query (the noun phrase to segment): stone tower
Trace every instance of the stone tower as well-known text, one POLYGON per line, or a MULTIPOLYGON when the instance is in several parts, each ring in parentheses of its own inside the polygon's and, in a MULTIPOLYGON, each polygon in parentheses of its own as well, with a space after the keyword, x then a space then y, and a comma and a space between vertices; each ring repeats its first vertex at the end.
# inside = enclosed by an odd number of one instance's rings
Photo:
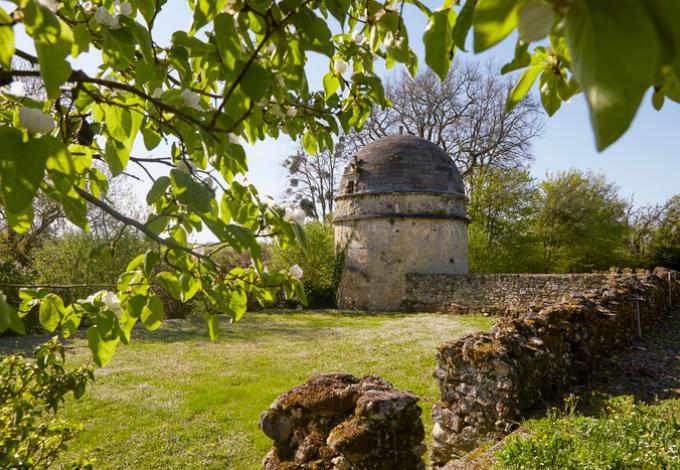
POLYGON ((415 136, 396 135, 385 137, 371 143, 361 150, 346 167, 336 201, 334 218, 336 249, 344 261, 338 292, 338 307, 381 310, 400 310, 405 292, 405 274, 410 273, 434 273, 461 274, 467 272, 467 225, 469 221, 465 211, 465 189, 460 173, 451 159, 441 148, 427 140, 415 136))

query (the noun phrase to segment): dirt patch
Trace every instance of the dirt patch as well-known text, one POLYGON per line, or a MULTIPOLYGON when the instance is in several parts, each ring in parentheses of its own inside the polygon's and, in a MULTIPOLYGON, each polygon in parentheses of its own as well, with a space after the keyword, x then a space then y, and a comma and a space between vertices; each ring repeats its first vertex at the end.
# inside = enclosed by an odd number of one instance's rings
POLYGON ((575 388, 571 391, 577 395, 596 393, 611 395, 633 395, 638 401, 649 402, 661 399, 680 398, 680 311, 676 311, 671 319, 659 325, 653 330, 637 341, 623 354, 608 358, 588 379, 586 383, 575 388))

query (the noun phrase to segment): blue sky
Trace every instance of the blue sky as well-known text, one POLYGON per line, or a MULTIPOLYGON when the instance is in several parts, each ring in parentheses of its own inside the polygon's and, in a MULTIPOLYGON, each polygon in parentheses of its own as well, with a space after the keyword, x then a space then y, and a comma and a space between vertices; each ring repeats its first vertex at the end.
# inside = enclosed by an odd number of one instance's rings
MULTIPOLYGON (((547 173, 572 168, 594 171, 605 174, 608 180, 618 184, 624 197, 633 197, 636 205, 660 203, 680 192, 680 105, 667 101, 660 113, 654 110, 647 95, 628 133, 601 154, 596 151, 585 99, 582 93, 567 103, 551 118, 546 118, 544 135, 534 142, 535 161, 531 172, 539 179, 547 173)), ((257 186, 261 193, 276 196, 281 194, 285 186, 284 174, 279 162, 295 149, 295 143, 283 138, 276 141, 272 139, 247 147, 249 166, 248 180, 257 186)), ((155 35, 160 42, 167 41, 174 30, 187 29, 192 18, 185 1, 170 0, 158 20, 155 35)), ((406 6, 405 15, 411 44, 424 65, 422 37, 426 23, 424 16, 414 8, 406 6)), ((487 60, 492 57, 500 66, 513 56, 514 40, 512 36, 485 54, 459 53, 459 58, 466 60, 487 60)), ((321 79, 328 69, 327 59, 317 56, 310 56, 307 68, 312 86, 321 88, 321 79)), ((74 66, 93 71, 96 63, 96 56, 80 58, 74 66)), ((32 51, 30 40, 24 35, 18 34, 17 47, 32 51)), ((149 187, 134 183, 135 191, 143 198, 149 187)), ((11 12, 14 6, 0 0, 0 6, 11 12)), ((438 2, 426 1, 429 6, 436 8, 438 2)), ((384 77, 392 73, 383 70, 384 77)))

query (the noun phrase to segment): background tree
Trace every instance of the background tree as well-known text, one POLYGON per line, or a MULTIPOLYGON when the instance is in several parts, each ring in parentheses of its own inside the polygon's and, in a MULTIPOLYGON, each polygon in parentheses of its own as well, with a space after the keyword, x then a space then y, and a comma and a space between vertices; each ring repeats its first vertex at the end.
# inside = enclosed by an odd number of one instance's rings
POLYGON ((537 272, 545 269, 542 260, 542 249, 536 231, 536 216, 539 209, 539 187, 527 170, 521 169, 504 170, 488 167, 475 176, 475 191, 469 195, 468 213, 471 219, 468 230, 469 240, 469 263, 471 272, 537 272))
POLYGON ((546 263, 552 272, 585 272, 593 270, 605 270, 613 266, 625 266, 632 262, 625 247, 629 228, 626 217, 629 203, 619 195, 618 187, 606 181, 604 176, 573 169, 548 176, 540 185, 540 195, 538 200, 537 231, 542 240, 546 263))
POLYGON ((629 240, 633 252, 641 263, 647 267, 663 266, 673 269, 680 270, 680 195, 675 195, 664 204, 642 207, 631 213, 629 220, 631 227, 629 240))
POLYGON ((432 70, 426 69, 412 79, 404 70, 392 81, 386 84, 386 95, 391 103, 390 107, 382 109, 375 107, 362 129, 352 134, 355 147, 363 146, 385 135, 404 133, 421 137, 434 142, 450 155, 458 167, 466 183, 472 184, 471 176, 476 172, 489 168, 509 170, 525 168, 533 159, 531 142, 542 133, 542 120, 540 110, 536 102, 529 96, 508 112, 505 104, 513 85, 509 79, 500 77, 497 68, 491 63, 481 64, 459 61, 441 81, 432 70))
POLYGON ((313 217, 322 222, 332 215, 334 207, 334 199, 337 194, 338 185, 345 165, 351 157, 351 153, 344 136, 339 138, 333 149, 325 149, 315 154, 308 154, 301 145, 296 153, 287 157, 281 164, 286 172, 288 186, 283 197, 285 201, 303 209, 309 217, 313 217))

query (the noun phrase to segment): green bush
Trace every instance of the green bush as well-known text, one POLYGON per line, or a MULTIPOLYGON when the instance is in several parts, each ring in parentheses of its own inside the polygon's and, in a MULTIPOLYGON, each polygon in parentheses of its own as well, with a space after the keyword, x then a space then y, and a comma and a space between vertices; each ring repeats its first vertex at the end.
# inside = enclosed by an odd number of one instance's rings
MULTIPOLYGON (((65 234, 51 238, 45 241, 42 246, 34 251, 33 258, 33 263, 36 273, 36 282, 43 284, 66 285, 78 285, 82 284, 97 285, 115 284, 120 273, 125 271, 126 266, 134 257, 143 252, 149 247, 148 243, 143 241, 126 231, 120 236, 112 240, 82 232, 65 234)), ((102 289, 102 286, 92 288, 80 288, 68 290, 64 300, 70 302, 79 298, 84 298, 93 293, 102 289)))
POLYGON ((269 247, 270 256, 269 271, 288 271, 293 265, 298 265, 304 272, 302 279, 310 308, 333 308, 336 304, 337 276, 339 261, 335 254, 334 243, 334 232, 331 224, 317 222, 311 222, 305 225, 305 231, 307 239, 306 255, 299 246, 289 246, 284 249, 276 245, 269 247))
MULTIPOLYGON (((35 361, 28 361, 18 355, 9 356, 0 361, 0 468, 29 469, 43 469, 52 468, 61 453, 67 449, 67 442, 73 438, 77 428, 56 417, 59 405, 64 402, 66 395, 72 392, 75 397, 79 398, 84 394, 87 383, 95 380, 91 368, 83 366, 73 371, 67 372, 64 367, 65 356, 63 347, 56 337, 37 348, 35 361)), ((91 465, 80 462, 69 462, 66 468, 91 468, 91 465)))
POLYGON ((632 396, 621 396, 607 399, 597 417, 579 415, 572 410, 566 413, 552 412, 547 418, 528 422, 527 426, 532 433, 530 437, 511 437, 497 455, 499 469, 515 469, 519 470, 540 469, 570 470, 585 469, 593 470, 626 469, 654 470, 659 469, 680 469, 680 399, 668 400, 651 405, 636 404, 632 396))

